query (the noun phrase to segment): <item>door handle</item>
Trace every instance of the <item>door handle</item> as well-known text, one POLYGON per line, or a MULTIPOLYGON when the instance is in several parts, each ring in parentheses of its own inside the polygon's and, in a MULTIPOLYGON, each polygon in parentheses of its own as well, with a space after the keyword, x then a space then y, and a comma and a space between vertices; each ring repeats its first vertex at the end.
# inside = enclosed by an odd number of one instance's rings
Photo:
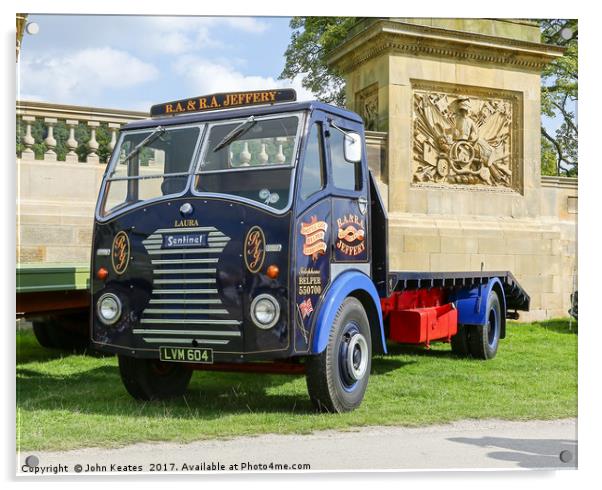
POLYGON ((361 214, 364 215, 366 214, 367 210, 368 201, 366 197, 360 196, 358 199, 358 203, 359 209, 361 214))

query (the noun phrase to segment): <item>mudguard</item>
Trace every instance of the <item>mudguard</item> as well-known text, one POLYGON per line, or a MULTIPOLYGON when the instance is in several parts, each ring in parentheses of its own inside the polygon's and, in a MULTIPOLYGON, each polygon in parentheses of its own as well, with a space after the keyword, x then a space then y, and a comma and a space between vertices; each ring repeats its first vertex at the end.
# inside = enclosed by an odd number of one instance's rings
POLYGON ((311 344, 311 354, 318 354, 322 353, 327 345, 330 331, 339 307, 346 297, 355 291, 360 290, 368 293, 373 302, 377 313, 383 351, 387 354, 380 299, 374 284, 370 278, 362 272, 355 270, 349 270, 338 275, 326 292, 326 295, 319 308, 317 319, 311 344))
POLYGON ((458 313, 458 323, 468 325, 485 325, 486 321, 487 296, 496 284, 500 294, 500 301, 504 313, 506 310, 506 303, 503 286, 499 278, 495 277, 484 284, 471 289, 461 289, 450 296, 449 300, 455 303, 458 313))

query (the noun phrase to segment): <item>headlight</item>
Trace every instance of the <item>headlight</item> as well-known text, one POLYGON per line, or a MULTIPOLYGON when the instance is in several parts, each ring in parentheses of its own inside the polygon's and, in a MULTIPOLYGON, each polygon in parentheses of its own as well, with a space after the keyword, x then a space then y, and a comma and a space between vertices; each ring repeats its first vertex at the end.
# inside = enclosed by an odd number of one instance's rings
POLYGON ((268 294, 261 294, 254 298, 250 309, 252 318, 257 327, 264 329, 268 329, 274 326, 278 322, 280 311, 280 307, 276 299, 272 296, 268 294))
POLYGON ((121 315, 122 309, 121 301, 119 299, 114 293, 105 293, 99 298, 97 305, 97 313, 101 321, 107 325, 112 325, 118 320, 121 315))

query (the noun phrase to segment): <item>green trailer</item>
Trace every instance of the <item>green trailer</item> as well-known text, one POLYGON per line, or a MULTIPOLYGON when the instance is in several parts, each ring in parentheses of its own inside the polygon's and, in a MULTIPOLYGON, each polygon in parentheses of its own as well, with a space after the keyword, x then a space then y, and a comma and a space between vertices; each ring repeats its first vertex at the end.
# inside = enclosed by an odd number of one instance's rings
POLYGON ((89 277, 89 264, 18 264, 16 268, 16 316, 31 321, 37 339, 42 346, 52 348, 78 349, 87 347, 89 342, 89 308, 90 304, 89 277))

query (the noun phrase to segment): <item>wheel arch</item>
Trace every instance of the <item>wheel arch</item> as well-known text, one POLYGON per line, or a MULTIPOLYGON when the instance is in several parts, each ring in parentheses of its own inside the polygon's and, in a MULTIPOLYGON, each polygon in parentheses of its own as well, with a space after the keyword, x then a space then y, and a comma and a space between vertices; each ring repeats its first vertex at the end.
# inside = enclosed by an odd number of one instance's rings
MULTIPOLYGON (((348 295, 355 298, 361 302, 368 317, 371 335, 372 352, 376 354, 386 354, 386 343, 384 340, 384 330, 380 319, 382 318, 382 312, 379 312, 376 307, 372 296, 366 291, 362 289, 356 289, 348 295)), ((377 304, 380 306, 380 300, 377 304)))
POLYGON ((371 332, 373 353, 387 353, 380 300, 373 282, 366 274, 357 270, 348 270, 338 276, 325 293, 325 296, 320 305, 317 314, 317 320, 315 325, 311 342, 311 354, 320 354, 326 347, 330 330, 339 307, 346 297, 350 296, 359 300, 364 308, 368 317, 371 332))
POLYGON ((496 292, 500 301, 501 313, 501 323, 500 338, 504 338, 506 333, 506 300, 502 283, 498 277, 492 277, 486 284, 470 288, 461 289, 453 293, 449 298, 456 306, 458 310, 458 323, 469 325, 482 325, 486 324, 487 300, 492 290, 496 292))

